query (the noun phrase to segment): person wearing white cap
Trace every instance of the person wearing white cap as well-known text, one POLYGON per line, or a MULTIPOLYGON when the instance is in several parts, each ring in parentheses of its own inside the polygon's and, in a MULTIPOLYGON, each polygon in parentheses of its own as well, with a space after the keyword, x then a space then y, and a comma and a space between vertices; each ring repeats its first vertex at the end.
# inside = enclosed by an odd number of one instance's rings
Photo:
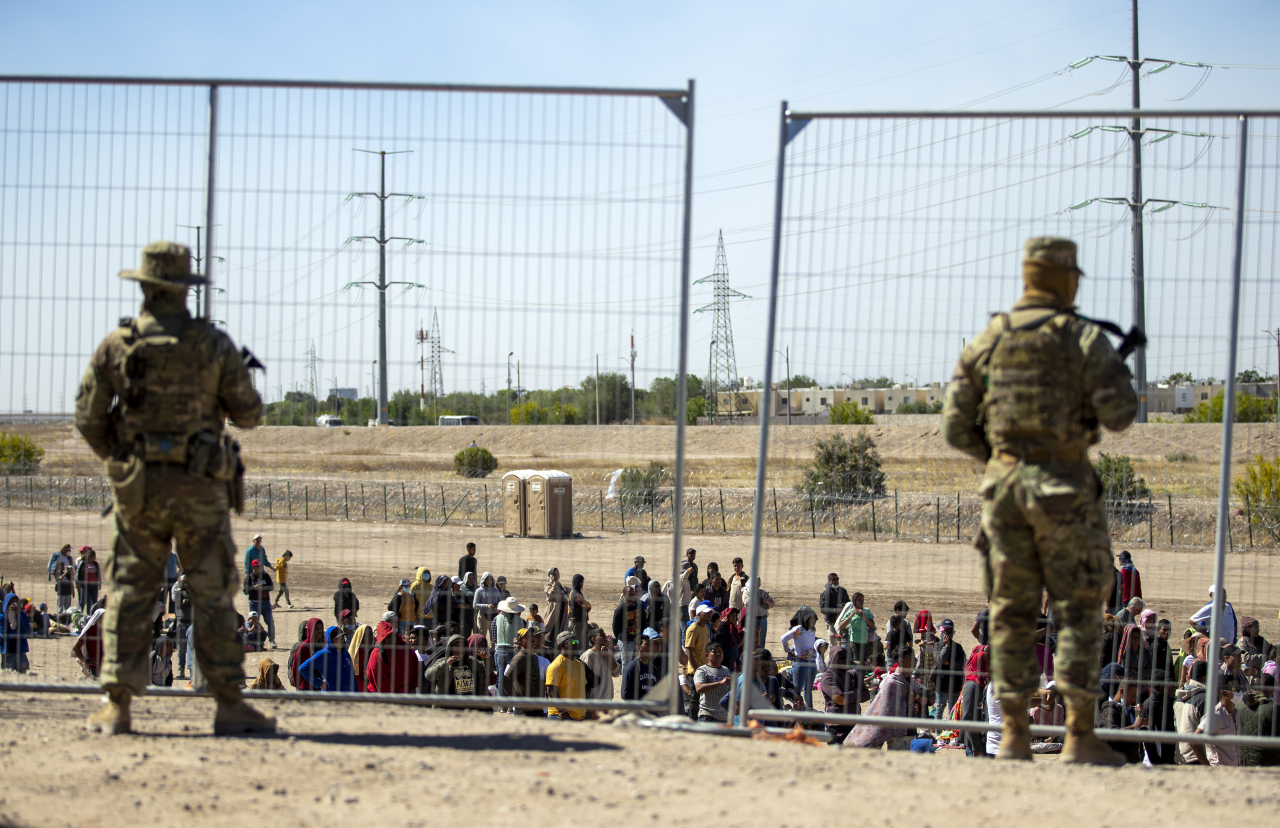
MULTIPOLYGON (((1219 628, 1220 638, 1230 644, 1236 643, 1238 633, 1237 628, 1237 619, 1233 607, 1227 599, 1227 594, 1224 588, 1222 611, 1219 628)), ((1206 635, 1210 635, 1210 621, 1212 613, 1215 587, 1211 584, 1208 589, 1209 602, 1189 618, 1192 626, 1206 635)))
POLYGON ((505 674, 506 666, 514 659, 517 632, 525 626, 520 615, 525 609, 514 598, 508 597, 497 603, 497 617, 494 623, 494 646, 495 670, 499 679, 497 683, 498 695, 503 695, 503 685, 502 678, 505 674))
POLYGON ((263 538, 263 534, 255 534, 252 539, 252 545, 246 550, 244 558, 244 574, 249 575, 252 571, 252 562, 256 559, 264 562, 264 566, 267 559, 265 549, 262 542, 263 538))
POLYGON ((710 640, 709 618, 714 614, 714 607, 708 602, 703 602, 695 606, 692 614, 694 616, 685 633, 685 653, 687 657, 685 672, 687 683, 683 684, 689 696, 688 703, 688 715, 696 721, 699 714, 700 700, 693 683, 694 677, 698 669, 707 663, 706 653, 710 640))

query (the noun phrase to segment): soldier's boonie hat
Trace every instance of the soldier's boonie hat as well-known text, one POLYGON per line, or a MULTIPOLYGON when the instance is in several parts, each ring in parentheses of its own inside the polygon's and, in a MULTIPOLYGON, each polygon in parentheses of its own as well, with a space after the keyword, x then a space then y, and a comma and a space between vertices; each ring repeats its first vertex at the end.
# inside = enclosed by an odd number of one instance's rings
POLYGON ((1079 274, 1083 275, 1077 264, 1077 245, 1069 239, 1061 237, 1035 237, 1025 240, 1024 245, 1024 261, 1034 261, 1074 270, 1079 274))
POLYGON ((205 285, 209 282, 204 275, 191 273, 191 253, 189 247, 173 242, 154 242, 143 248, 141 265, 138 269, 121 271, 119 275, 121 278, 173 289, 182 289, 192 286, 205 285))

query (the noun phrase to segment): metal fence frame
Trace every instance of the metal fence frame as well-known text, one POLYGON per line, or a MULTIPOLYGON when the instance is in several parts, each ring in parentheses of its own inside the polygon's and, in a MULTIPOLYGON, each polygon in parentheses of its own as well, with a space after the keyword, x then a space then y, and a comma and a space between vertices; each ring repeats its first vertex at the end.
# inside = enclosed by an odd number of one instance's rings
MULTIPOLYGON (((1213 117, 1237 119, 1239 143, 1236 168, 1236 187, 1227 378, 1225 387, 1214 565, 1214 593, 1210 629, 1209 664, 1217 664, 1220 657, 1219 632, 1224 599, 1222 587, 1225 571, 1236 370, 1240 287, 1243 252, 1245 190, 1247 170, 1247 138, 1250 118, 1280 118, 1280 111, 1252 110, 1074 110, 1069 112, 1047 111, 791 111, 785 99, 780 106, 775 186, 775 198, 763 388, 770 389, 773 382, 786 174, 787 146, 813 120, 842 120, 899 119, 904 120, 965 119, 969 120, 1056 119, 1067 117, 1113 118, 1134 121, 1143 117, 1213 117)), ((755 508, 753 517, 750 571, 759 573, 772 394, 763 394, 761 399, 755 508)), ((748 598, 743 675, 753 676, 758 580, 753 578, 748 598)), ((810 714, 802 718, 809 721, 868 721, 868 717, 810 714)), ((1206 684, 1206 699, 1217 699, 1218 670, 1210 669, 1206 684)), ((1213 741, 1214 717, 1206 717, 1204 741, 1213 741)), ((750 682, 744 682, 740 702, 743 710, 748 708, 750 682)), ((773 715, 772 711, 751 709, 748 714, 773 715)), ((1261 742, 1269 747, 1277 740, 1265 738, 1261 742)), ((1145 400, 1145 387, 1137 389, 1140 398, 1145 400)), ((879 723, 893 723, 880 717, 879 723)), ((916 721, 903 719, 901 725, 916 721)), ((1222 743, 1238 743, 1235 738, 1222 743)))
MULTIPOLYGON (((675 521, 670 562, 673 583, 680 577, 682 507, 684 482, 684 449, 686 438, 687 375, 690 310, 690 265, 695 95, 695 80, 689 79, 684 89, 424 83, 257 79, 39 75, 0 75, 0 84, 96 85, 101 86, 167 86, 208 87, 205 186, 205 270, 211 286, 215 283, 214 222, 218 141, 219 88, 252 88, 445 92, 546 95, 582 95, 604 97, 642 97, 659 99, 686 128, 683 180, 683 213, 681 221, 680 304, 676 417, 675 521)), ((667 710, 673 713, 679 710, 679 689, 677 684, 678 648, 673 634, 666 644, 669 665, 667 710)), ((0 692, 20 687, 27 692, 49 691, 59 685, 0 685, 0 692)), ((646 707, 643 703, 610 702, 586 705, 598 710, 616 707, 646 707)), ((201 312, 206 319, 211 319, 212 290, 204 290, 201 312)), ((674 600, 668 605, 668 630, 675 630, 678 617, 674 600)), ((496 699, 479 706, 511 706, 496 699)), ((297 698, 315 698, 316 694, 300 693, 297 698)), ((387 387, 385 376, 380 386, 384 395, 387 387)), ((381 360, 385 372, 387 359, 381 360)))

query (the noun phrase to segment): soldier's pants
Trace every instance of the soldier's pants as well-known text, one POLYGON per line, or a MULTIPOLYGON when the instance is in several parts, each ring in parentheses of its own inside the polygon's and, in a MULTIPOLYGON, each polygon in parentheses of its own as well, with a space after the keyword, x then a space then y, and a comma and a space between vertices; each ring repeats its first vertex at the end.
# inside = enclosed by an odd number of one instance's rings
POLYGON ((1054 677, 1059 691, 1098 694, 1099 683, 1098 653, 1101 639, 1102 609, 1112 572, 1105 506, 1096 477, 1089 462, 1012 463, 992 458, 981 489, 984 498, 982 524, 991 546, 986 571, 990 596, 991 669, 995 697, 1033 691, 1038 685, 1040 670, 1033 657, 1043 589, 1048 591, 1058 632, 1054 677))
POLYGON ((196 477, 183 470, 151 466, 146 469, 145 502, 140 514, 126 516, 116 509, 112 548, 106 564, 106 577, 111 590, 107 608, 101 686, 108 691, 122 689, 141 696, 150 678, 150 653, 154 644, 151 614, 171 550, 174 545, 186 577, 193 610, 195 660, 211 691, 243 685, 243 650, 237 639, 234 597, 238 588, 238 572, 235 566, 236 549, 232 541, 226 484, 206 477, 196 477))

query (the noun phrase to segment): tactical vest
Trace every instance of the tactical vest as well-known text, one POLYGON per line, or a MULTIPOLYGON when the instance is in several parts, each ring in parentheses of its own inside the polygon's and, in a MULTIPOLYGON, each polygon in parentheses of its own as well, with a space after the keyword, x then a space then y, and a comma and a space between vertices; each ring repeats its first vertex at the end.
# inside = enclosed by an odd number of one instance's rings
POLYGON ((158 323, 147 320, 128 320, 121 328, 123 349, 117 361, 117 370, 123 381, 121 413, 122 435, 127 444, 137 447, 147 462, 189 463, 189 451, 197 442, 216 444, 223 429, 224 412, 217 396, 221 374, 215 355, 217 341, 214 329, 204 320, 191 320, 177 336, 163 331, 158 323))
POLYGON ((1081 325, 1072 313, 1060 313, 1033 321, 1030 325, 1013 327, 1009 314, 999 314, 999 331, 987 365, 987 390, 983 405, 986 437, 993 450, 1019 452, 1031 448, 1085 447, 1088 443, 1083 386, 1084 354, 1079 341, 1081 325))

